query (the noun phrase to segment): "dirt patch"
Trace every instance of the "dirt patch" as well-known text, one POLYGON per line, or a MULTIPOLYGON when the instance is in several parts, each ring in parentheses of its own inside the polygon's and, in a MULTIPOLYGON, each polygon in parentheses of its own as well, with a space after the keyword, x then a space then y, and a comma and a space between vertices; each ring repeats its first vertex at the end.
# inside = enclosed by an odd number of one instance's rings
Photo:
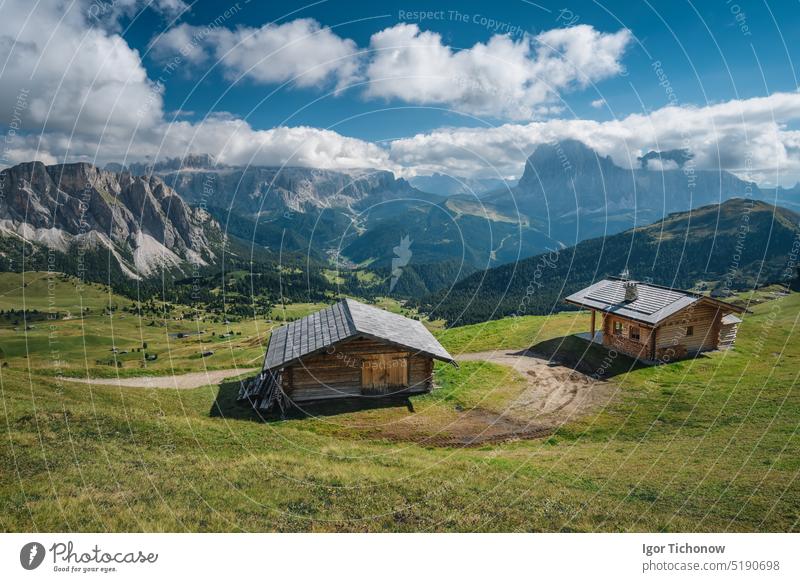
POLYGON ((556 428, 561 425, 607 405, 614 394, 615 388, 613 384, 595 379, 575 369, 550 360, 530 351, 499 351, 464 354, 456 359, 465 361, 474 360, 485 361, 508 366, 524 375, 527 380, 527 387, 521 394, 509 403, 505 412, 513 418, 545 424, 556 428))
POLYGON ((108 378, 79 378, 59 377, 60 380, 87 384, 139 388, 155 388, 164 389, 168 388, 183 389, 191 389, 209 385, 215 385, 230 377, 256 372, 259 368, 245 369, 235 369, 215 370, 177 375, 150 377, 108 378))
POLYGON ((461 361, 485 361, 510 367, 523 375, 527 380, 525 389, 506 404, 503 411, 497 412, 481 408, 445 411, 439 409, 434 416, 423 411, 416 413, 397 412, 390 420, 373 429, 367 429, 366 434, 371 438, 382 438, 393 441, 413 442, 425 446, 470 447, 516 440, 540 438, 550 435, 566 422, 574 421, 607 405, 613 396, 615 389, 613 384, 596 380, 569 367, 554 363, 543 357, 528 351, 499 351, 464 354, 456 358, 461 361))
POLYGON ((483 409, 476 408, 463 411, 457 411, 453 417, 442 422, 440 418, 434 423, 424 415, 410 415, 372 432, 372 436, 398 442, 411 442, 423 446, 454 447, 470 447, 505 442, 522 439, 540 438, 552 434, 554 427, 522 422, 507 416, 483 409))

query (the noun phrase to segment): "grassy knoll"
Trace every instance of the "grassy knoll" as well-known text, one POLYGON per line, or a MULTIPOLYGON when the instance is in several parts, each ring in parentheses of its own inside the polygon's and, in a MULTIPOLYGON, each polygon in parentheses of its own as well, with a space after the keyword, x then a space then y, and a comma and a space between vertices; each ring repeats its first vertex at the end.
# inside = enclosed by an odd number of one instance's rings
MULTIPOLYGON (((462 449, 418 445, 376 437, 376 429, 409 417, 412 421, 476 406, 498 411, 518 393, 519 377, 504 367, 471 362, 458 369, 437 366, 438 391, 413 400, 415 412, 394 408, 262 423, 234 405, 235 383, 183 391, 116 388, 59 383, 48 380, 48 355, 12 356, 10 367, 0 368, 3 435, 0 457, 0 528, 5 531, 46 530, 250 531, 255 530, 373 531, 464 530, 577 531, 675 530, 796 531, 800 526, 800 447, 797 434, 800 412, 797 384, 800 344, 796 341, 800 296, 796 294, 756 305, 740 329, 737 349, 665 366, 613 372, 617 395, 607 409, 565 425, 553 437, 462 449)), ((516 347, 543 343, 586 328, 586 315, 569 313, 547 318, 519 318, 437 332, 453 352, 516 347)), ((248 342, 256 324, 242 322, 241 344, 248 342)), ((92 336, 107 337, 110 324, 98 321, 92 336)), ((566 341, 564 358, 575 355, 578 346, 566 341)), ((191 369, 190 356, 178 355, 174 360, 191 369)), ((242 347, 236 358, 260 351, 242 347)), ((133 340, 141 326, 131 323, 133 340)))

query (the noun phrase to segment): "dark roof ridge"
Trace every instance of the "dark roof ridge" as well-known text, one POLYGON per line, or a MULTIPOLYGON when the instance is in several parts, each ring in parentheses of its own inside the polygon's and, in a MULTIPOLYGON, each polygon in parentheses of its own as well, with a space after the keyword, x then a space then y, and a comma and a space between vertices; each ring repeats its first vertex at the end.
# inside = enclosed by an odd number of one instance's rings
POLYGON ((351 328, 352 329, 357 331, 357 327, 354 319, 351 312, 349 302, 353 300, 348 297, 344 297, 344 298, 338 302, 342 304, 342 308, 345 315, 351 328))

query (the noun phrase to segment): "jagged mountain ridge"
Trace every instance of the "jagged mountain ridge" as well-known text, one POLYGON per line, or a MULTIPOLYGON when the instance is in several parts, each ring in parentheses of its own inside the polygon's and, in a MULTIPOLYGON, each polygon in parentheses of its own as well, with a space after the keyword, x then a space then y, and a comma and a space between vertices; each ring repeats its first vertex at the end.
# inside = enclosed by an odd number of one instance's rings
POLYGON ((203 209, 189 207, 176 192, 157 177, 136 177, 127 172, 119 173, 102 170, 88 163, 61 164, 47 166, 40 162, 28 162, 0 171, 0 236, 13 237, 66 254, 72 253, 79 244, 81 249, 104 249, 117 261, 123 274, 131 279, 155 275, 161 268, 182 270, 187 266, 204 266, 216 260, 215 244, 221 237, 218 226, 203 209))
POLYGON ((392 172, 381 170, 330 170, 314 168, 254 166, 234 167, 214 164, 210 156, 194 156, 180 163, 169 160, 152 167, 152 172, 161 178, 191 204, 207 204, 213 199, 213 205, 226 208, 250 218, 287 211, 306 212, 330 208, 357 211, 371 205, 389 200, 404 199, 439 200, 443 197, 419 191, 403 178, 397 178, 392 172))
POLYGON ((151 170, 177 191, 189 204, 207 206, 222 225, 251 223, 247 233, 238 233, 245 239, 260 242, 274 251, 281 249, 307 253, 318 258, 338 256, 347 264, 366 264, 381 267, 391 264, 394 246, 406 235, 414 242, 414 260, 427 265, 439 262, 464 261, 466 272, 538 252, 554 242, 531 231, 525 244, 520 248, 520 227, 513 220, 475 203, 475 197, 451 205, 447 196, 421 191, 404 179, 384 170, 327 170, 301 167, 217 166, 210 156, 196 155, 183 161, 169 160, 151 166, 151 170))
POLYGON ((636 226, 650 224, 673 212, 682 212, 710 204, 717 204, 736 197, 749 197, 789 207, 794 207, 792 191, 782 189, 763 191, 754 183, 743 180, 724 170, 701 170, 687 163, 681 168, 659 170, 643 168, 627 169, 616 165, 610 157, 600 155, 580 141, 567 140, 538 146, 528 159, 518 185, 510 190, 502 189, 483 197, 482 202, 496 206, 507 212, 517 208, 528 217, 533 225, 566 244, 572 244, 597 236, 614 234, 636 226))

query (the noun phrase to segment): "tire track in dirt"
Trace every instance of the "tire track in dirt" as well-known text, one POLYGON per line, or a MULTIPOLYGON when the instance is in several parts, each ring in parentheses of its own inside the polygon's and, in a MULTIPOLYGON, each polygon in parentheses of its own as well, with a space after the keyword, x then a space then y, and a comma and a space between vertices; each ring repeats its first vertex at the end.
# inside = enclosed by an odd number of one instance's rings
POLYGON ((501 413, 480 408, 458 411, 455 416, 439 426, 424 416, 416 418, 413 414, 393 424, 369 432, 370 436, 396 442, 412 442, 421 446, 472 447, 524 439, 542 438, 552 434, 566 422, 573 421, 608 404, 614 392, 614 386, 607 382, 599 381, 569 367, 556 364, 530 351, 498 351, 463 354, 455 358, 459 361, 484 361, 508 367, 521 373, 527 384, 523 392, 509 402, 505 410, 501 413))

